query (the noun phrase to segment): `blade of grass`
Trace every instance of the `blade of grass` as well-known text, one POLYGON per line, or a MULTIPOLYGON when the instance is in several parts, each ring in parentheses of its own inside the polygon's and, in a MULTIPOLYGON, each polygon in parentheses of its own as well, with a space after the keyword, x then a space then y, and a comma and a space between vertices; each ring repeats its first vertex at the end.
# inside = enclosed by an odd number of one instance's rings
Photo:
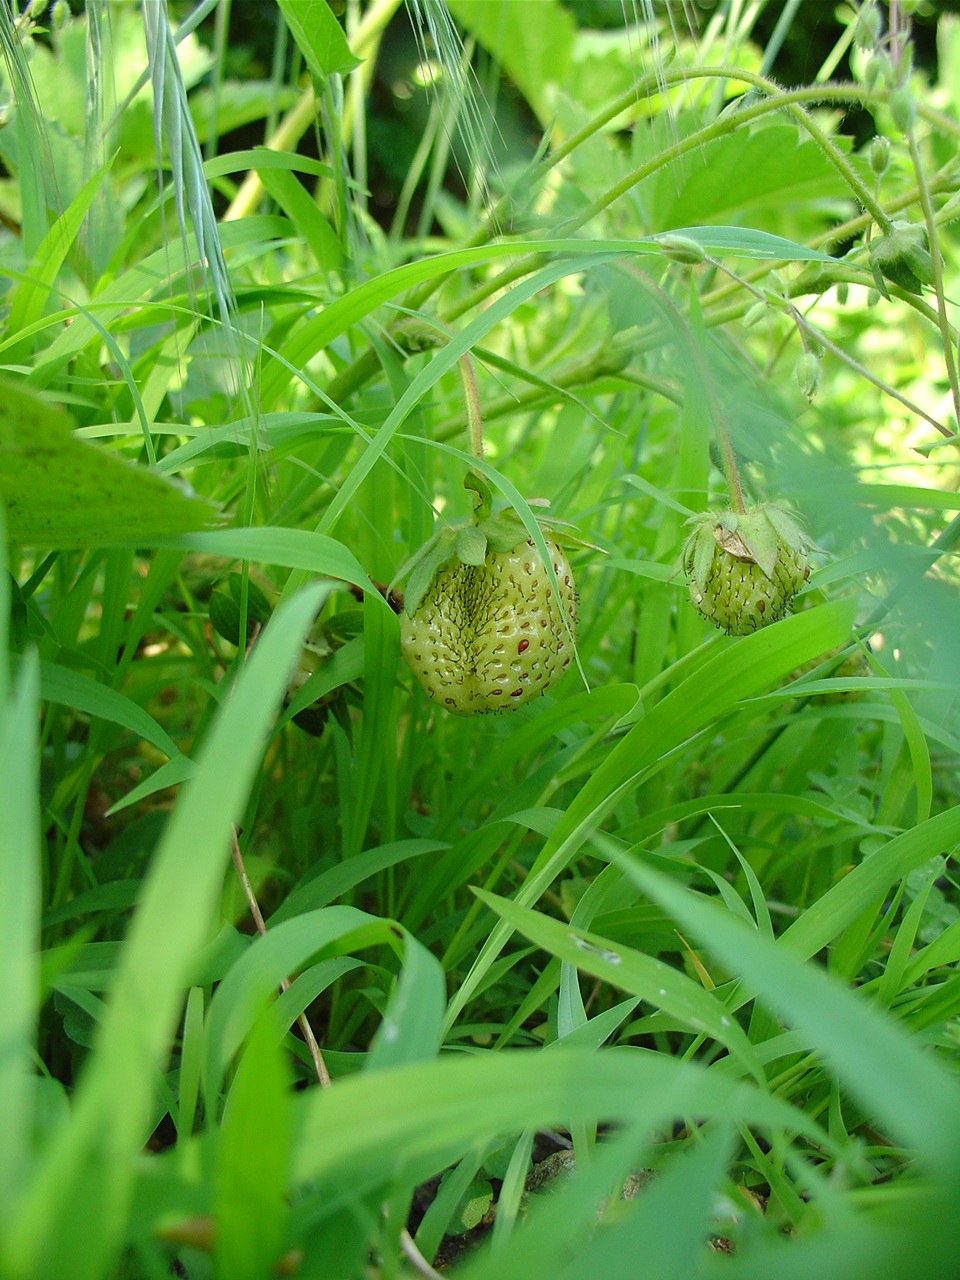
MULTIPOLYGON (((0 1240, 12 1226, 27 1174, 33 1124, 35 1077, 33 1057, 39 988, 39 971, 36 951, 40 906, 40 825, 37 795, 39 676, 34 655, 23 662, 10 698, 0 709, 0 804, 4 827, 0 848, 0 900, 5 918, 0 934, 0 963, 4 977, 0 990, 0 1240)), ((0 575, 6 578, 5 558, 0 554, 0 575)), ((0 663, 6 669, 5 644, 0 663)))
POLYGON ((71 1122, 48 1148, 26 1193, 23 1208, 3 1243, 10 1274, 43 1277, 70 1274, 78 1280, 95 1280, 107 1270, 118 1249, 131 1195, 137 1154, 146 1138, 154 1071, 164 1062, 191 963, 210 925, 229 851, 230 828, 239 815, 262 752, 271 719, 307 628, 330 588, 320 583, 303 593, 274 615, 233 694, 220 711, 200 757, 195 777, 185 784, 153 863, 115 981, 105 1021, 76 1097, 71 1122))
POLYGON ((682 972, 655 958, 587 931, 570 926, 481 890, 474 891, 498 915, 525 937, 565 962, 621 990, 638 996, 647 1003, 665 1011, 695 1033, 706 1033, 725 1046, 760 1083, 764 1080, 763 1070, 745 1033, 717 998, 682 972))
POLYGON ((304 1099, 294 1158, 293 1181, 316 1180, 329 1196, 329 1211, 348 1198, 389 1183, 401 1169, 409 1179, 424 1180, 456 1160, 466 1149, 509 1133, 566 1126, 577 1121, 620 1120, 653 1129, 680 1115, 725 1116, 755 1125, 777 1125, 830 1142, 818 1125, 802 1112, 752 1086, 734 1083, 697 1065, 634 1049, 582 1050, 558 1046, 547 1051, 521 1050, 441 1059, 353 1077, 304 1099))
POLYGON ((666 877, 628 857, 616 856, 617 863, 651 899, 659 904, 733 972, 743 976, 760 999, 801 1028, 811 1044, 837 1070, 848 1090, 927 1164, 953 1176, 960 1175, 957 1136, 960 1132, 960 1089, 954 1079, 920 1049, 919 1045, 879 1010, 779 945, 745 926, 717 904, 676 885, 666 877))
MULTIPOLYGON (((849 637, 853 611, 847 603, 835 603, 794 616, 725 648, 661 700, 650 712, 621 739, 585 784, 545 844, 515 901, 520 906, 531 906, 561 872, 620 799, 636 786, 640 778, 686 739, 732 709, 745 698, 849 637)), ((447 1026, 453 1022, 510 936, 509 925, 498 923, 451 1001, 447 1026)))

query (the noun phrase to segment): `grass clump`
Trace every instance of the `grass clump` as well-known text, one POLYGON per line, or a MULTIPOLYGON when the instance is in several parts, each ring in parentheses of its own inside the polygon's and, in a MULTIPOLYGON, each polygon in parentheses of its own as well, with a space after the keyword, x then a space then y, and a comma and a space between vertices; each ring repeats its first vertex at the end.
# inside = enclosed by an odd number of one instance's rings
POLYGON ((0 904, 0 1278, 42 1277, 497 1276, 829 1274, 938 1275, 957 1251, 958 1137, 958 729, 956 198, 960 30, 954 16, 896 0, 838 12, 812 45, 806 6, 562 5, 559 0, 279 3, 266 22, 258 5, 88 2, 3 10, 1 447, 5 566, 0 578, 0 904), (491 681, 529 678, 532 627, 550 632, 551 679, 505 714, 453 715, 404 662, 405 618, 429 598, 449 655, 478 618, 451 619, 436 574, 486 575, 502 570, 481 657, 491 681), (690 601, 717 577, 751 583, 750 617, 721 635, 690 601), (500 612, 537 577, 535 609, 500 612))

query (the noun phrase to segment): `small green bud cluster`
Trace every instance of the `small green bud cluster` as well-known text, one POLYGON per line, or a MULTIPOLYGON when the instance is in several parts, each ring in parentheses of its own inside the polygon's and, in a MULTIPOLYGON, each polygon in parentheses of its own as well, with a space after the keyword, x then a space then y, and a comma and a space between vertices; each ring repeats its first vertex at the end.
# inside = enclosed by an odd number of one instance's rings
POLYGON ((764 318, 768 311, 768 307, 766 301, 757 301, 750 306, 744 315, 743 320, 743 324, 745 328, 751 328, 755 326, 764 318))
POLYGON ((871 169, 877 177, 882 177, 889 167, 891 145, 889 139, 878 134, 872 139, 869 150, 869 161, 871 169))
POLYGON ((687 236, 672 233, 668 233, 657 237, 657 243, 667 257, 676 262, 686 265, 701 265, 706 259, 706 253, 702 246, 695 240, 687 236))
POLYGON ((913 97, 908 87, 904 83, 893 90, 890 95, 889 102, 890 111, 894 124, 900 132, 906 134, 912 129, 916 119, 916 105, 913 97))
POLYGON ((871 56, 864 69, 864 80, 867 88, 872 91, 878 88, 885 83, 889 83, 893 78, 893 68, 889 56, 882 52, 876 52, 871 56))
POLYGON ((392 331, 392 336, 401 350, 408 354, 414 354, 444 346, 447 340, 442 331, 433 324, 416 316, 406 316, 396 324, 392 331))

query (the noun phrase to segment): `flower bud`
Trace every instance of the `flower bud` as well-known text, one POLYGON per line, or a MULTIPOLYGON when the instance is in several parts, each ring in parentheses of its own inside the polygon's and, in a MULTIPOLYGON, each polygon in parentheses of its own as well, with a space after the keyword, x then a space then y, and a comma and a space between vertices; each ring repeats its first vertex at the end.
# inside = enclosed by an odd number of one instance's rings
POLYGON ((743 319, 743 324, 745 328, 752 328, 763 319, 767 312, 767 306, 765 302, 757 301, 745 313, 743 319))
POLYGON ((903 220, 896 220, 892 223, 890 231, 872 240, 870 246, 870 262, 878 290, 884 293, 883 278, 889 280, 910 293, 920 294, 923 284, 933 284, 933 264, 925 228, 921 225, 903 220))
POLYGON ((893 77, 892 65, 888 56, 884 53, 877 53, 870 57, 864 68, 864 82, 869 90, 877 89, 882 83, 890 81, 893 77))
POLYGON ((392 332, 393 338, 402 351, 408 354, 414 354, 427 350, 444 346, 447 340, 442 331, 430 323, 415 316, 406 316, 396 324, 392 332))
POLYGON ((706 258, 705 250, 697 241, 687 236, 672 233, 668 233, 657 237, 657 243, 667 257, 676 262, 686 265, 698 265, 703 263, 706 258))
POLYGON ((903 133, 909 132, 912 128, 916 118, 916 106, 912 95, 906 85, 902 85, 892 91, 889 100, 889 105, 894 124, 903 133))
POLYGON ((890 143, 889 139, 878 134, 872 139, 869 150, 869 161, 871 169, 877 177, 882 176, 889 167, 890 153, 890 143))
POLYGON ((861 9, 858 16, 854 32, 854 42, 859 48, 868 50, 876 46, 882 32, 882 17, 875 4, 865 4, 861 9))
POLYGON ((820 378, 820 363, 816 356, 810 351, 805 351, 797 360, 794 367, 795 378, 802 393, 809 400, 813 399, 818 389, 820 378))

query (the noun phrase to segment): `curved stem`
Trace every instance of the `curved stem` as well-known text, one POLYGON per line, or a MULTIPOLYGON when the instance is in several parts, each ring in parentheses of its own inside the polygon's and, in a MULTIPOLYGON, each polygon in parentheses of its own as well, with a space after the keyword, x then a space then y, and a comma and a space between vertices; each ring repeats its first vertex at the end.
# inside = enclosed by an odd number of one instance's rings
MULTIPOLYGON (((561 225, 557 234, 571 235, 608 208, 634 187, 672 162, 712 141, 733 133, 744 124, 776 111, 823 99, 828 95, 829 86, 786 91, 776 90, 776 94, 708 125, 669 146, 615 184, 579 214, 561 225)), ((850 184, 856 197, 883 230, 890 230, 890 219, 837 148, 802 109, 794 113, 850 184)), ((508 284, 534 270, 543 260, 543 255, 534 252, 479 286, 443 313, 446 320, 456 319, 508 284)), ((775 88, 772 83, 750 73, 721 68, 702 68, 674 79, 684 80, 699 75, 741 80, 754 86, 775 88)), ((838 97, 860 97, 859 92, 848 91, 838 97)))
MULTIPOLYGON (((479 461, 484 462, 483 427, 478 388, 473 363, 468 352, 464 352, 458 359, 457 364, 464 395, 470 452, 479 461)), ((434 319, 411 317, 395 329, 395 335, 399 337, 405 324, 413 327, 408 331, 412 337, 416 335, 416 342, 408 350, 422 350, 443 345, 443 339, 449 340, 451 335, 444 325, 434 319)))
MULTIPOLYGON (((764 261, 761 265, 741 275, 733 274, 727 284, 717 286, 701 298, 702 307, 710 307, 735 294, 749 282, 765 277, 771 269, 779 269, 787 263, 764 261)), ((861 234, 871 225, 872 220, 868 214, 859 214, 806 241, 808 248, 821 249, 831 244, 851 239, 861 234)), ((955 192, 957 187, 955 173, 959 163, 953 159, 936 173, 928 184, 930 195, 946 192, 955 192)), ((913 206, 919 198, 919 190, 915 187, 904 194, 890 199, 885 207, 889 217, 913 206)), ((960 208, 949 209, 947 204, 936 213, 937 226, 960 217, 960 208)), ((851 255, 842 260, 837 260, 839 266, 829 268, 834 271, 851 261, 851 255)))
MULTIPOLYGON (((669 147, 621 181, 564 228, 572 232, 611 205, 628 190, 675 159, 776 110, 818 102, 880 104, 888 101, 888 91, 849 84, 823 84, 782 93, 773 82, 749 72, 719 66, 682 70, 662 75, 664 89, 699 78, 721 78, 742 82, 774 94, 702 129, 669 147)), ((614 118, 636 104, 646 88, 658 83, 655 75, 650 73, 564 142, 525 177, 531 186, 614 118)), ((542 255, 530 254, 444 311, 444 320, 453 320, 508 284, 534 270, 542 261, 542 255)), ((830 148, 830 158, 845 174, 852 174, 855 193, 865 195, 864 206, 869 212, 843 225, 850 231, 868 226, 871 219, 886 227, 891 218, 866 188, 833 143, 814 125, 820 140, 830 148)), ((375 356, 370 349, 337 375, 329 389, 339 401, 362 386, 378 368, 375 356)), ((917 115, 935 130, 960 139, 960 124, 920 103, 917 115)), ((509 194, 501 199, 479 230, 466 244, 480 243, 487 239, 509 202, 509 194)), ((426 283, 410 294, 410 306, 418 306, 444 283, 438 279, 426 283)), ((800 121, 806 129, 813 123, 806 111, 799 111, 800 121)), ((894 213, 906 205, 899 199, 892 204, 894 213)), ((834 231, 820 240, 835 239, 834 231)), ((715 293, 704 302, 719 300, 715 293)))

